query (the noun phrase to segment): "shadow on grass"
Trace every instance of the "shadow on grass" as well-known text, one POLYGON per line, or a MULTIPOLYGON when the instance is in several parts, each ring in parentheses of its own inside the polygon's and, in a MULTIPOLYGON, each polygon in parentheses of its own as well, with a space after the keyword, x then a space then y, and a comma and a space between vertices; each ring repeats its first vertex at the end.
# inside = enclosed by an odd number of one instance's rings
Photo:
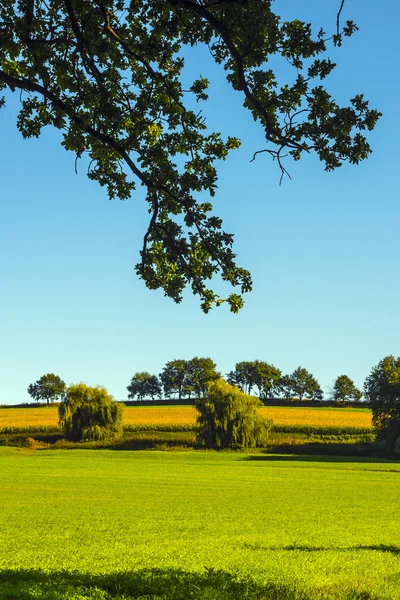
MULTIPOLYGON (((0 571, 0 600, 65 600, 70 599, 87 600, 231 600, 309 600, 310 596, 299 589, 294 585, 284 584, 276 582, 262 585, 250 579, 240 578, 234 574, 219 570, 207 569, 203 573, 189 572, 178 569, 145 569, 126 573, 114 573, 102 575, 94 575, 65 571, 49 573, 35 570, 14 570, 0 571)), ((369 600, 369 596, 359 596, 365 600, 369 600)))
POLYGON ((98 449, 119 450, 184 449, 191 449, 196 447, 195 436, 192 432, 176 432, 153 431, 147 432, 128 433, 122 439, 81 442, 74 442, 65 440, 62 434, 38 434, 33 436, 32 434, 8 434, 0 435, 0 445, 8 446, 27 447, 33 449, 80 449, 85 450, 90 449, 94 450, 98 449))
POLYGON ((382 544, 372 545, 361 545, 345 547, 322 547, 297 544, 282 546, 269 546, 258 544, 249 544, 245 543, 244 546, 247 549, 252 550, 302 552, 324 552, 331 551, 338 552, 361 551, 372 551, 392 554, 395 555, 400 555, 400 546, 382 544))
MULTIPOLYGON (((335 455, 319 453, 311 454, 298 454, 298 450, 295 446, 291 448, 292 454, 279 454, 279 448, 273 450, 277 454, 268 454, 273 451, 268 449, 268 453, 264 452, 257 454, 247 454, 242 460, 254 461, 277 462, 301 462, 342 463, 366 463, 389 464, 396 464, 400 461, 387 458, 383 455, 335 455)), ((400 473, 400 470, 394 469, 390 472, 396 472, 400 473)), ((387 470, 382 472, 389 472, 387 470)))

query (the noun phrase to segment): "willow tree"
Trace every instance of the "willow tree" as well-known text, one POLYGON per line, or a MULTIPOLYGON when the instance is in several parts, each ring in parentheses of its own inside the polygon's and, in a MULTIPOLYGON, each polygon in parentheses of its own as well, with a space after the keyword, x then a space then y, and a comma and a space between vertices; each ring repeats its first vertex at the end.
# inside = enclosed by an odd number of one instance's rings
POLYGON ((228 448, 234 446, 251 447, 262 446, 267 444, 272 421, 264 419, 259 413, 259 409, 263 404, 258 398, 245 394, 237 387, 229 384, 222 379, 218 379, 209 383, 208 388, 208 396, 196 400, 196 407, 199 413, 197 420, 198 430, 197 435, 198 441, 210 448, 228 448))
POLYGON ((189 85, 183 86, 182 75, 188 46, 205 45, 233 89, 242 94, 243 104, 263 131, 266 147, 254 149, 254 157, 263 152, 276 160, 283 175, 286 171, 284 156, 288 154, 298 161, 305 153, 315 153, 329 172, 345 162, 359 163, 372 151, 362 131, 373 129, 380 113, 371 109, 362 94, 355 95, 346 106, 340 106, 321 83, 336 67, 327 54, 329 46, 339 46, 358 29, 353 21, 340 22, 346 0, 330 0, 339 10, 330 35, 320 29, 314 34, 311 24, 298 19, 282 21, 271 0, 1 0, 0 7, 0 91, 17 92, 22 104, 16 124, 24 137, 38 137, 46 125, 62 130, 62 145, 79 159, 88 156, 88 177, 106 188, 110 198, 128 199, 138 184, 145 187, 150 219, 144 235, 136 271, 150 289, 161 288, 173 301, 180 302, 186 284, 199 296, 204 312, 226 300, 234 313, 244 304, 242 294, 252 289, 251 273, 237 265, 232 235, 224 231, 221 219, 213 214, 211 200, 217 188, 217 163, 241 145, 234 133, 226 138, 206 127, 208 77, 202 66, 189 85), (210 287, 209 280, 217 273, 235 289, 224 299, 210 287), (285 80, 269 59, 280 55, 293 70, 285 80), (193 110, 193 99, 201 103, 200 110, 193 110))
POLYGON ((81 383, 71 385, 67 390, 66 396, 59 406, 59 421, 66 439, 77 442, 86 441, 113 439, 121 436, 123 431, 122 422, 123 405, 114 401, 112 396, 102 386, 91 387, 81 383))

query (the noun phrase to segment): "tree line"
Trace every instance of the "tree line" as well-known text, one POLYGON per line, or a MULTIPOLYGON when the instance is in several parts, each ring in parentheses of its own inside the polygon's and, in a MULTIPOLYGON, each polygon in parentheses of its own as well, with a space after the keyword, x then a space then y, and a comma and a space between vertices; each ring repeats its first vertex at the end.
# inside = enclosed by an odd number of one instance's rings
MULTIPOLYGON (((238 388, 240 384, 251 391, 250 381, 257 387, 257 381, 240 379, 239 375, 243 374, 243 363, 237 363, 235 370, 228 375, 230 379, 234 378, 239 385, 233 385, 221 378, 211 359, 194 358, 190 361, 170 361, 161 374, 166 382, 166 373, 172 373, 172 367, 177 368, 176 362, 183 368, 188 378, 174 382, 175 389, 184 390, 185 381, 192 381, 194 391, 200 393, 195 403, 199 414, 197 420, 199 441, 209 447, 231 447, 237 444, 245 447, 265 444, 272 424, 258 415, 257 408, 261 406, 261 401, 238 388), (204 382, 206 367, 214 377, 204 382)), ((29 386, 28 391, 36 400, 44 398, 48 401, 60 396, 59 416, 66 438, 75 441, 106 439, 121 436, 123 432, 122 419, 123 405, 114 401, 104 387, 90 387, 85 384, 72 384, 67 388, 59 376, 48 374, 29 386)), ((371 371, 364 384, 365 399, 372 411, 372 424, 388 455, 394 457, 400 456, 400 358, 389 355, 380 361, 371 371)), ((315 394, 316 380, 312 377, 306 377, 307 371, 299 367, 290 377, 294 382, 301 381, 303 395, 307 393, 315 394), (310 385, 310 391, 305 391, 306 384, 310 385)), ((351 381, 347 376, 340 376, 336 380, 334 389, 350 395, 355 391, 350 385, 351 381)), ((279 382, 278 371, 272 369, 263 372, 266 380, 279 382)), ((253 369, 261 369, 259 361, 253 361, 253 369)), ((258 389, 270 391, 274 386, 264 387, 258 389)))
MULTIPOLYGON (((195 357, 189 360, 177 359, 168 362, 158 376, 145 371, 135 373, 127 387, 128 398, 138 400, 175 397, 179 401, 185 398, 202 398, 207 392, 207 384, 222 377, 211 357, 203 358, 195 357)), ((285 374, 277 367, 264 361, 258 360, 237 362, 232 371, 227 374, 226 379, 229 384, 237 386, 241 391, 249 395, 255 395, 264 400, 273 399, 324 400, 324 394, 318 381, 308 370, 301 366, 297 367, 291 374, 285 374)), ((335 379, 331 398, 338 402, 360 401, 362 394, 351 379, 346 375, 341 375, 335 379)))
MULTIPOLYGON (((141 401, 147 399, 176 398, 179 403, 182 399, 201 398, 207 394, 208 383, 223 377, 211 357, 195 357, 189 360, 177 359, 167 362, 160 374, 156 375, 145 371, 134 373, 127 387, 128 398, 141 401)), ((291 374, 285 374, 276 366, 260 360, 238 362, 226 376, 226 382, 237 387, 244 393, 256 396, 263 400, 281 399, 286 400, 324 400, 324 395, 317 378, 303 367, 299 366, 291 374)), ((36 401, 52 402, 62 398, 67 384, 57 375, 49 373, 28 387, 28 393, 36 401)), ((333 386, 331 399, 337 402, 359 402, 363 394, 347 375, 341 375, 336 378, 333 386)))

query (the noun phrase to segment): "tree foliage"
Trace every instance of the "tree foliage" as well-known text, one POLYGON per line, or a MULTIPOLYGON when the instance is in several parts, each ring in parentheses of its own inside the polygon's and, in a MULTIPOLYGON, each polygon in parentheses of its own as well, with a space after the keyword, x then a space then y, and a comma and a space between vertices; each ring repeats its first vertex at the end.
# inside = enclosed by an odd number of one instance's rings
POLYGON ((189 364, 187 360, 183 359, 174 359, 174 360, 167 362, 163 370, 159 376, 163 386, 165 396, 169 397, 170 395, 177 394, 179 401, 184 396, 193 391, 190 381, 189 374, 189 364))
POLYGON ((29 385, 27 391, 34 400, 38 402, 44 399, 48 405, 51 400, 53 402, 63 397, 66 389, 66 384, 60 377, 52 373, 44 375, 34 383, 29 385))
POLYGON ((257 393, 260 398, 268 398, 273 397, 274 393, 278 391, 278 385, 281 375, 281 371, 274 366, 266 362, 258 360, 252 361, 243 361, 235 364, 235 369, 228 374, 227 380, 231 385, 236 385, 244 392, 250 394, 253 388, 257 388, 257 393))
POLYGON ((62 130, 62 146, 75 154, 77 160, 88 157, 88 177, 106 188, 110 198, 128 199, 138 184, 145 187, 150 218, 136 270, 149 289, 161 288, 171 298, 179 303, 186 284, 200 297, 204 312, 226 300, 234 313, 243 305, 242 294, 252 289, 251 273, 236 264, 232 235, 223 230, 221 219, 213 214, 211 200, 217 189, 217 164, 241 144, 234 135, 223 138, 219 132, 208 130, 205 113, 209 82, 203 71, 185 86, 182 77, 188 46, 202 45, 209 48, 212 57, 264 133, 266 145, 253 155, 263 152, 275 158, 284 174, 283 158, 286 153, 298 161, 304 153, 314 152, 330 172, 344 162, 357 163, 367 157, 371 151, 363 131, 373 129, 381 113, 371 109, 362 94, 355 95, 346 106, 340 106, 322 84, 336 66, 327 55, 329 46, 338 46, 358 29, 353 22, 339 23, 346 0, 338 0, 337 30, 330 36, 320 29, 315 35, 311 25, 298 19, 284 22, 273 9, 272 0, 107 0, 1 0, 0 9, 0 89, 20 94, 21 107, 16 124, 24 137, 38 137, 46 125, 62 130), (224 299, 211 289, 209 280, 217 273, 237 290, 224 299), (275 68, 277 55, 293 68, 286 81, 275 68), (194 100, 201 103, 201 109, 193 109, 194 100))
POLYGON ((289 398, 297 397, 301 402, 303 399, 318 400, 323 400, 323 392, 318 382, 313 375, 304 368, 300 366, 290 375, 282 378, 280 385, 284 397, 289 398))
POLYGON ((389 455, 400 455, 400 357, 395 358, 393 355, 389 355, 380 361, 378 365, 373 368, 370 374, 366 379, 364 386, 364 396, 372 411, 372 421, 379 437, 385 441, 386 450, 389 455))
POLYGON ((333 396, 335 401, 340 403, 351 401, 356 402, 360 401, 362 395, 361 391, 357 388, 352 380, 346 375, 342 375, 337 377, 334 383, 333 392, 333 396))
POLYGON ((252 447, 266 445, 272 422, 262 418, 258 411, 262 404, 260 400, 244 393, 237 387, 229 384, 222 379, 218 379, 209 383, 207 396, 197 400, 196 407, 199 413, 197 420, 198 428, 197 439, 209 448, 227 448, 238 445, 244 447, 252 447))
POLYGON ((201 397, 206 395, 209 382, 221 377, 221 373, 217 371, 215 362, 210 357, 194 357, 189 362, 188 368, 189 372, 188 374, 189 384, 193 389, 193 392, 196 397, 201 397))
POLYGON ((161 397, 162 393, 162 387, 160 381, 156 375, 152 375, 147 372, 139 372, 134 374, 129 385, 127 387, 129 399, 137 397, 141 402, 145 398, 150 398, 161 397))
POLYGON ((93 387, 81 383, 71 385, 67 390, 66 396, 59 406, 59 421, 66 439, 77 442, 112 439, 122 436, 122 421, 123 405, 117 403, 104 387, 99 386, 93 387))
POLYGON ((252 389, 255 385, 253 363, 252 361, 242 361, 235 364, 235 369, 228 373, 227 377, 227 381, 230 385, 237 386, 243 393, 251 394, 252 389))
POLYGON ((203 396, 207 390, 208 382, 219 378, 221 375, 216 369, 216 365, 212 359, 208 357, 195 357, 189 360, 181 359, 177 359, 167 362, 160 376, 164 391, 165 396, 177 395, 179 401, 184 397, 189 397, 193 394, 198 397, 203 396))

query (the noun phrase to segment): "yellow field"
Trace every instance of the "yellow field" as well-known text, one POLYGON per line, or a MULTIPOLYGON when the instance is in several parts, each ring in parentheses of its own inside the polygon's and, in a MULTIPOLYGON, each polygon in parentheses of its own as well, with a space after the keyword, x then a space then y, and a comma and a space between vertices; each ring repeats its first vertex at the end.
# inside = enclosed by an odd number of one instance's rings
MULTIPOLYGON (((371 427, 371 412, 366 409, 355 409, 325 408, 319 409, 300 407, 264 407, 260 409, 262 415, 272 419, 275 424, 286 425, 332 426, 341 427, 371 427)), ((194 424, 196 419, 196 409, 190 406, 151 406, 149 407, 126 407, 124 413, 124 423, 141 425, 194 424)), ((14 408, 0 409, 0 428, 7 427, 53 426, 58 424, 57 407, 44 407, 42 408, 14 408)))
POLYGON ((372 418, 370 410, 366 409, 319 408, 285 407, 262 407, 261 414, 266 417, 271 418, 275 424, 284 425, 298 425, 321 426, 344 427, 372 427, 371 417, 372 418))

